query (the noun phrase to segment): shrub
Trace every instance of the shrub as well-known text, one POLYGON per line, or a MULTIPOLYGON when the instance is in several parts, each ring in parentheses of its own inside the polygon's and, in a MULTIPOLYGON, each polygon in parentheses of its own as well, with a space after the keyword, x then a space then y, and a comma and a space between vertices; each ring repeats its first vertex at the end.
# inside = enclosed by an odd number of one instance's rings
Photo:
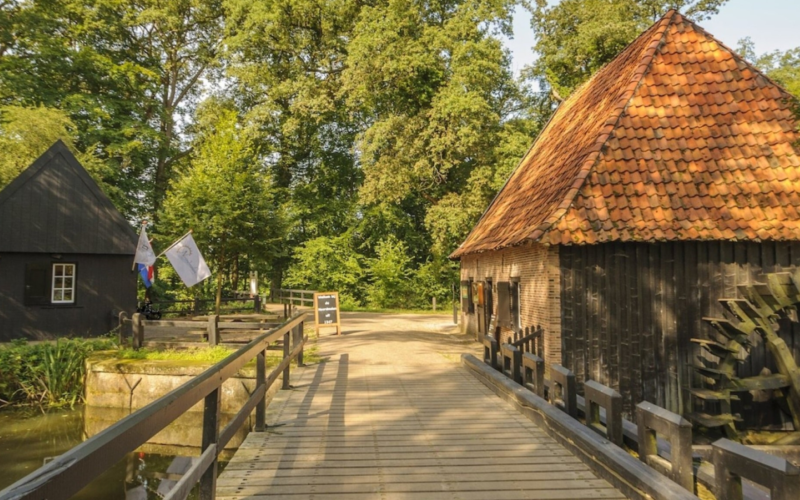
POLYGON ((414 289, 412 281, 411 260, 408 255, 405 243, 390 235, 387 239, 381 241, 376 248, 377 257, 369 261, 369 273, 373 279, 368 288, 368 301, 370 306, 381 308, 409 308, 414 306, 414 289))

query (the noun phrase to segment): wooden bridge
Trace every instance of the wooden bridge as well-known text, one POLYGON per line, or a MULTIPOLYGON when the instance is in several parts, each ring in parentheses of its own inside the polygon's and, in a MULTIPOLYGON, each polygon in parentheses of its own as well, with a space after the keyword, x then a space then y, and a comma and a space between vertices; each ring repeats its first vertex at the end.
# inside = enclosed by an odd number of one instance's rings
POLYGON ((0 500, 39 499, 59 500, 69 498, 198 403, 204 402, 202 452, 164 498, 182 500, 199 484, 200 500, 234 500, 275 498, 310 499, 575 499, 626 498, 664 500, 695 499, 694 492, 703 483, 721 500, 758 499, 787 500, 800 498, 800 469, 784 459, 722 438, 704 451, 692 446, 691 425, 679 416, 645 402, 637 405, 637 424, 622 419, 619 393, 595 382, 583 384, 584 398, 578 395, 574 376, 567 368, 552 364, 546 379, 543 360, 532 352, 534 344, 525 335, 500 346, 489 335, 482 346, 459 334, 442 332, 446 320, 429 316, 349 316, 343 337, 322 336, 318 345, 327 362, 302 367, 306 314, 301 313, 262 333, 238 351, 190 381, 58 457, 0 493, 0 500), (257 370, 255 390, 238 414, 222 429, 220 415, 223 382, 255 358, 257 370), (254 428, 220 475, 218 455, 240 427, 250 421, 254 428), (284 358, 270 374, 266 371, 266 351, 281 348, 284 358), (283 388, 267 407, 269 388, 281 378, 283 388), (291 370, 290 361, 297 360, 301 367, 291 370), (638 459, 623 446, 639 451, 638 459), (767 487, 759 489, 745 479, 767 487))
POLYGON ((292 390, 280 392, 268 407, 266 432, 251 432, 217 481, 217 498, 228 500, 260 498, 385 499, 413 498, 428 499, 581 499, 626 498, 606 481, 598 478, 583 462, 486 387, 460 364, 460 353, 476 348, 451 336, 413 332, 372 331, 367 324, 365 330, 338 338, 323 337, 320 342, 323 355, 330 361, 297 370, 292 377, 292 390))

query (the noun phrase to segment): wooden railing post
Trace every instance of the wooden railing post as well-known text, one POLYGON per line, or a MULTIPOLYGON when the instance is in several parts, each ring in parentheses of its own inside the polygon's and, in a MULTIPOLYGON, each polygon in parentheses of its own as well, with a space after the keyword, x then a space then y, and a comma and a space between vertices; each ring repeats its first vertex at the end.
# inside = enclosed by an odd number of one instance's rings
POLYGON ((124 344, 125 338, 125 334, 126 322, 128 318, 127 312, 122 311, 124 312, 120 312, 118 317, 119 321, 118 343, 121 348, 124 344))
POLYGON ((134 350, 138 350, 142 347, 144 340, 144 326, 142 322, 143 321, 141 313, 134 313, 132 319, 132 346, 134 350))
MULTIPOLYGON (((302 343, 304 336, 304 322, 301 322, 297 328, 298 333, 297 334, 295 342, 298 343, 302 343)), ((304 347, 302 347, 297 357, 297 366, 300 367, 305 366, 303 359, 304 351, 304 347)))
MULTIPOLYGON (((256 380, 256 391, 261 386, 266 384, 266 351, 262 351, 257 356, 257 360, 256 365, 257 369, 256 380)), ((263 432, 265 429, 266 393, 256 407, 256 415, 255 432, 263 432)))
POLYGON ((254 312, 256 313, 260 313, 261 311, 261 302, 260 297, 259 295, 255 295, 253 301, 254 299, 254 312))
MULTIPOLYGON (((286 367, 283 372, 282 383, 282 389, 286 390, 290 389, 290 362, 286 367)), ((285 360, 289 357, 290 353, 290 333, 286 332, 284 335, 283 344, 283 359, 285 360)))
POLYGON ((207 331, 208 337, 208 341, 210 346, 215 346, 219 344, 219 315, 210 315, 209 317, 207 331))
MULTIPOLYGON (((220 388, 217 388, 204 398, 204 406, 202 440, 202 452, 211 446, 217 444, 219 437, 219 421, 221 401, 220 398, 220 388)), ((200 478, 199 494, 200 500, 214 500, 216 492, 216 482, 218 463, 216 456, 215 456, 212 463, 200 478)))

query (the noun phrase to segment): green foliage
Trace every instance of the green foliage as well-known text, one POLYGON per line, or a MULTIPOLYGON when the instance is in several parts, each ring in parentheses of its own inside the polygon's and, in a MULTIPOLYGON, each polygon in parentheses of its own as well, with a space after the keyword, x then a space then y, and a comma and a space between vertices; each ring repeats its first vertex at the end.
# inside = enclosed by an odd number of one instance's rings
POLYGON ((334 290, 340 292, 340 300, 344 302, 348 301, 359 302, 363 299, 365 274, 364 265, 364 258, 353 249, 350 237, 346 234, 335 238, 322 236, 307 241, 295 250, 294 260, 288 270, 284 283, 288 288, 300 288, 318 290, 334 290))
POLYGON ((121 190, 108 181, 113 178, 113 174, 102 160, 93 155, 91 150, 84 152, 78 151, 75 146, 77 128, 70 118, 61 110, 41 106, 35 107, 25 107, 10 105, 0 107, 0 189, 10 182, 58 140, 62 140, 72 151, 105 193, 116 203, 125 196, 121 190))
POLYGON ((239 123, 237 113, 222 102, 211 101, 201 112, 200 127, 197 131, 191 167, 173 182, 164 204, 160 227, 162 231, 160 240, 166 245, 190 229, 212 270, 217 275, 218 292, 221 288, 223 275, 228 272, 238 275, 240 265, 246 260, 258 266, 284 251, 281 239, 284 233, 284 224, 275 200, 274 191, 270 176, 260 165, 254 143, 248 129, 239 123))
POLYGON ((415 291, 412 281, 413 273, 411 267, 411 263, 405 243, 391 235, 378 244, 376 249, 377 257, 368 261, 368 271, 372 281, 367 290, 367 301, 370 306, 381 308, 399 308, 412 307, 415 300, 415 291))
POLYGON ((695 20, 708 19, 728 0, 564 0, 556 4, 542 0, 537 0, 533 6, 531 25, 537 39, 534 49, 539 56, 533 66, 528 69, 528 75, 538 80, 543 87, 551 89, 556 100, 564 100, 581 84, 590 78, 596 71, 609 62, 640 34, 670 9, 677 9, 683 14, 695 20))
POLYGON ((755 50, 755 46, 751 39, 748 37, 739 41, 737 51, 750 62, 756 66, 768 76, 774 80, 795 97, 800 98, 800 47, 788 50, 784 52, 779 51, 775 51, 757 56, 755 50))
POLYGON ((83 400, 83 392, 85 381, 85 360, 92 352, 114 348, 115 342, 105 339, 60 339, 53 343, 47 342, 32 344, 21 341, 16 341, 6 347, 0 347, 0 404, 15 404, 20 405, 33 404, 41 406, 71 406, 83 400))

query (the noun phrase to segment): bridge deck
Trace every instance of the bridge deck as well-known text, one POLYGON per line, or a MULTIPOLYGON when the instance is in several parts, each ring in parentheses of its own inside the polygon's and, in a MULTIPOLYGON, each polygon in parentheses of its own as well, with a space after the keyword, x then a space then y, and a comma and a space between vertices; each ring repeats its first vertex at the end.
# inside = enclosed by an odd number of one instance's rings
POLYGON ((231 500, 274 497, 336 499, 497 499, 577 499, 624 498, 621 493, 593 474, 586 465, 482 385, 458 363, 456 353, 475 349, 475 344, 466 344, 460 336, 412 331, 378 331, 368 323, 367 329, 337 338, 324 337, 320 345, 330 361, 293 372, 293 390, 280 392, 268 407, 267 422, 273 427, 267 432, 250 434, 218 480, 218 498, 231 500))

